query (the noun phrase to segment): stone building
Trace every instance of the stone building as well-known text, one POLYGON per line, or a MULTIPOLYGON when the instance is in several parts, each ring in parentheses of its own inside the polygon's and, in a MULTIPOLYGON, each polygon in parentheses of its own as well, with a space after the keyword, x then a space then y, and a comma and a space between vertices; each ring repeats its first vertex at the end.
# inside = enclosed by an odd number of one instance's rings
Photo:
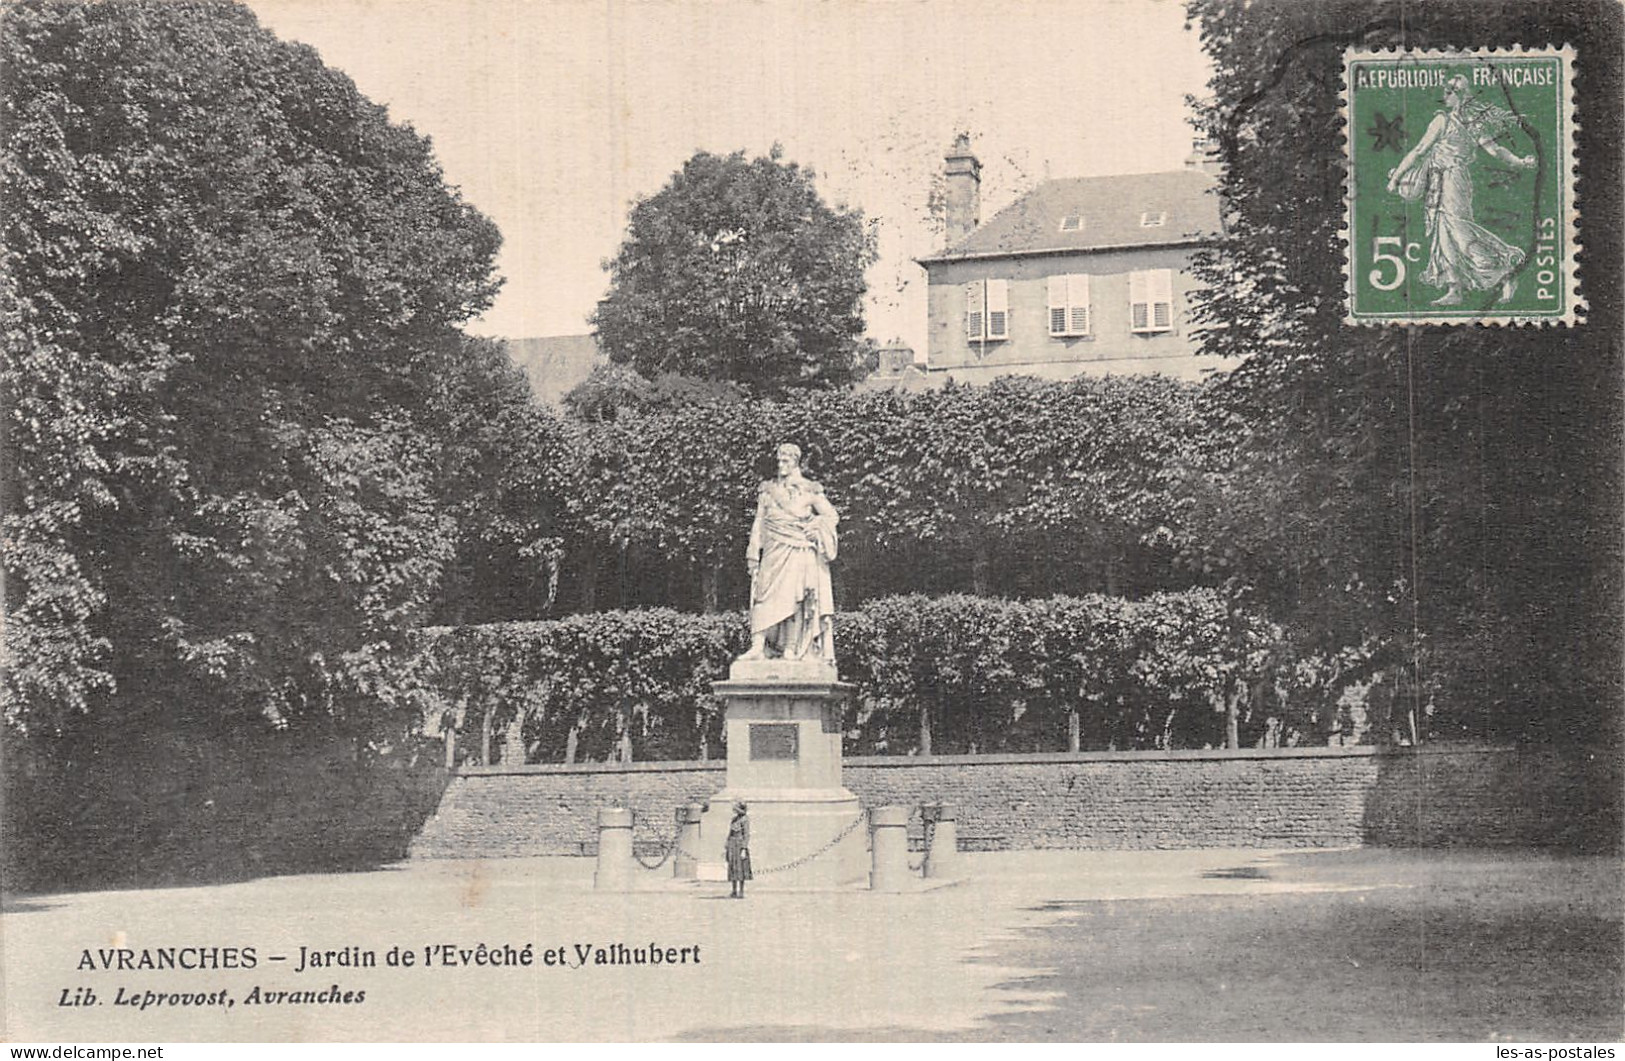
POLYGON ((873 372, 856 384, 854 389, 858 391, 891 390, 913 392, 930 388, 941 383, 940 379, 933 381, 924 368, 916 363, 914 350, 901 340, 894 339, 878 350, 877 364, 873 372))
POLYGON ((1191 254, 1221 229, 1212 159, 1199 143, 1182 171, 1045 181, 983 225, 980 220, 980 163, 963 135, 946 157, 946 246, 941 252, 919 260, 928 276, 927 366, 930 373, 977 384, 1011 373, 1058 379, 1081 375, 1159 373, 1194 380, 1220 366, 1217 359, 1198 357, 1189 312, 1191 254))

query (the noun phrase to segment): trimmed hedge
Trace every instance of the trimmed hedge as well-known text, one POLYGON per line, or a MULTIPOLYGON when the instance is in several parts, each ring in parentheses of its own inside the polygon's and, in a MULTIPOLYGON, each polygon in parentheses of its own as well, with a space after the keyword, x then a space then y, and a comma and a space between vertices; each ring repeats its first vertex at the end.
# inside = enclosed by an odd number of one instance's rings
MULTIPOLYGON (((1255 617, 1234 612, 1213 590, 1192 590, 1135 600, 1098 596, 1019 601, 967 596, 879 598, 837 617, 836 640, 841 677, 859 687, 845 717, 846 749, 861 754, 1004 752, 1223 746, 1227 711, 1232 706, 1251 737, 1264 722, 1249 706, 1249 690, 1265 683, 1279 631, 1255 617)), ((709 689, 746 645, 742 614, 701 615, 656 609, 575 615, 564 620, 424 630, 439 726, 456 728, 465 761, 693 760, 722 754, 722 709, 709 689)))
POLYGON ((802 446, 807 475, 821 482, 841 514, 842 560, 836 575, 844 600, 859 601, 902 591, 1004 593, 1032 598, 1058 593, 1105 592, 1137 596, 1152 590, 1184 588, 1202 577, 1176 561, 1188 496, 1187 469, 1216 444, 1213 424, 1197 410, 1200 388, 1159 377, 1108 377, 1049 382, 1011 377, 983 387, 951 387, 912 394, 892 391, 812 394, 780 402, 699 402, 660 412, 625 412, 609 422, 566 425, 565 460, 549 471, 568 510, 562 602, 591 612, 599 603, 654 604, 709 610, 748 593, 743 556, 760 481, 772 476, 775 447, 786 440, 802 446))

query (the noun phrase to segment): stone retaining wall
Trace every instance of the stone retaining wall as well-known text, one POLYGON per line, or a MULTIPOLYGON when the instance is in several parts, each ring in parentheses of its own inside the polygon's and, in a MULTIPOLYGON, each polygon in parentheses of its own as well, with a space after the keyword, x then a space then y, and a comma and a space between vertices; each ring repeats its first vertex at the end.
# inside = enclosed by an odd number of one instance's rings
MULTIPOLYGON (((844 781, 866 806, 951 802, 958 810, 959 832, 964 849, 1053 848, 1324 847, 1358 845, 1526 844, 1592 848, 1618 844, 1620 775, 1617 761, 1600 753, 1556 749, 1434 746, 1420 749, 1326 748, 1314 749, 852 758, 845 761, 844 781)), ((596 808, 621 805, 635 810, 639 850, 658 850, 673 828, 673 811, 680 803, 703 801, 724 785, 724 763, 714 762, 466 767, 453 778, 438 811, 412 845, 414 857, 497 857, 594 853, 596 808)))

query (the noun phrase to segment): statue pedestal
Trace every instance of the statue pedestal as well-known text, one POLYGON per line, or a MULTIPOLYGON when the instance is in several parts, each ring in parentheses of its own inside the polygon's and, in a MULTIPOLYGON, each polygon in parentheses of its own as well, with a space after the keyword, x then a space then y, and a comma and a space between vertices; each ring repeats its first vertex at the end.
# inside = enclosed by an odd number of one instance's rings
POLYGON ((733 663, 728 680, 714 683, 713 690, 726 704, 727 771, 725 788, 714 796, 701 820, 698 877, 702 880, 727 880, 723 851, 735 802, 747 803, 751 832, 752 888, 840 887, 864 883, 868 872, 866 824, 848 829, 862 812, 858 799, 841 784, 841 708, 852 687, 838 681, 834 667, 824 663, 775 660, 746 660, 733 663), (763 873, 796 861, 792 868, 763 873))

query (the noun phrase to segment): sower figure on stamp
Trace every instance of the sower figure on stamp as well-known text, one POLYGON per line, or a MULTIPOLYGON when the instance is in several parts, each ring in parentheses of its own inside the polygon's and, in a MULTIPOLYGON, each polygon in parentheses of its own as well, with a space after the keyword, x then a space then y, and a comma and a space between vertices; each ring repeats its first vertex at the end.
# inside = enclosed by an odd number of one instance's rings
POLYGON ((1519 156, 1495 140, 1516 125, 1512 113, 1473 96, 1466 75, 1456 75, 1446 83, 1444 108, 1433 119, 1419 141, 1390 173, 1386 188, 1410 202, 1424 197, 1430 260, 1420 279, 1429 284, 1447 289, 1434 305, 1460 305, 1463 290, 1489 290, 1500 284, 1502 302, 1512 299, 1516 286, 1512 273, 1526 255, 1477 223, 1474 213, 1471 165, 1479 148, 1514 169, 1535 169, 1537 158, 1519 156))
POLYGON ((784 444, 777 451, 778 477, 760 484, 756 514, 747 550, 747 565, 752 581, 750 612, 751 647, 742 659, 761 659, 775 656, 790 660, 816 660, 834 663, 833 628, 834 603, 828 564, 836 557, 838 513, 826 498, 821 485, 803 477, 800 466, 801 450, 793 444, 784 444))

